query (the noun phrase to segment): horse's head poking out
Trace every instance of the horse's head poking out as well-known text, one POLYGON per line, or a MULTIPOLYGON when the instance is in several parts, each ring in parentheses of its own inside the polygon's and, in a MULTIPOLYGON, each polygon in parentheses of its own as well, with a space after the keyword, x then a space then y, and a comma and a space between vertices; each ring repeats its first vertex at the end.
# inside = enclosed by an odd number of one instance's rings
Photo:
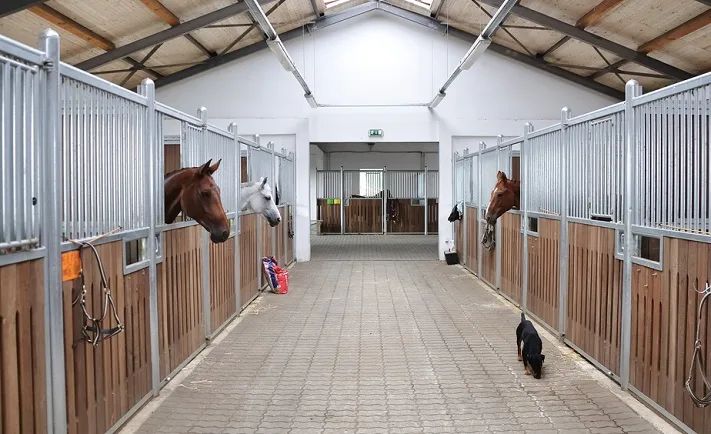
POLYGON ((251 210, 256 213, 262 215, 268 222, 271 227, 277 226, 281 221, 281 216, 272 194, 272 190, 267 182, 267 178, 265 177, 255 182, 244 183, 241 190, 242 204, 242 210, 251 210))
POLYGON ((497 219, 507 211, 513 208, 519 209, 520 195, 520 182, 515 180, 509 180, 504 172, 498 170, 497 177, 497 182, 494 189, 491 194, 490 200, 485 217, 487 223, 493 227, 496 223, 497 219))
POLYGON ((166 175, 164 179, 165 203, 165 217, 166 223, 172 223, 181 211, 183 215, 195 220, 210 233, 211 240, 215 243, 221 243, 226 241, 230 234, 230 225, 221 201, 220 190, 211 175, 219 168, 221 160, 210 166, 212 159, 207 162, 203 166, 180 169, 166 175))

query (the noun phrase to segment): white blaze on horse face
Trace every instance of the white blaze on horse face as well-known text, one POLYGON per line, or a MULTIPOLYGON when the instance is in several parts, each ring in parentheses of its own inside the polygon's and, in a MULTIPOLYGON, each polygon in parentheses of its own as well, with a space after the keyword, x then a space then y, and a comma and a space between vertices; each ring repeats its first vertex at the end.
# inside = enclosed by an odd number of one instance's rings
MULTIPOLYGON (((487 206, 487 210, 486 213, 489 214, 491 205, 493 200, 491 198, 487 206)), ((492 194, 492 198, 495 197, 498 192, 498 187, 495 187, 492 194)))

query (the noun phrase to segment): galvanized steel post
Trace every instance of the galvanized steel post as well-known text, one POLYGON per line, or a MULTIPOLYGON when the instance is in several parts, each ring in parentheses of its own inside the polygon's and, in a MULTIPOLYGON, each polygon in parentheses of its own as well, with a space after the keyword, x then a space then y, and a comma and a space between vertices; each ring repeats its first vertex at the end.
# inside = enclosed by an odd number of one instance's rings
POLYGON ((567 312, 568 278, 568 216, 569 212, 568 208, 569 200, 568 172, 569 162, 569 140, 568 123, 571 113, 569 107, 564 107, 561 112, 561 158, 559 162, 561 170, 560 225, 559 254, 559 315, 557 328, 560 340, 563 340, 566 332, 567 312))
POLYGON ((382 189, 382 233, 387 235, 387 203, 386 184, 386 180, 387 168, 385 165, 383 168, 381 183, 382 189))
MULTIPOLYGON (((285 198, 286 202, 282 204, 283 208, 283 212, 284 216, 282 220, 283 246, 284 258, 280 258, 284 267, 288 264, 287 258, 288 234, 288 221, 289 199, 285 198)), ((288 166, 288 161, 286 149, 282 148, 281 152, 284 158, 278 158, 279 164, 279 176, 281 180, 284 176, 282 166, 288 166), (282 164, 286 161, 286 164, 282 164)), ((286 183, 291 182, 287 178, 286 183)), ((290 185, 296 185, 294 183, 290 185)))
MULTIPOLYGON (((452 186, 453 202, 456 208, 458 199, 457 197, 456 178, 456 163, 459 153, 455 151, 453 155, 452 162, 452 186)), ((451 223, 451 227, 453 228, 453 238, 452 243, 456 242, 457 235, 456 234, 456 221, 451 223)), ((455 248, 460 248, 455 245, 455 248)), ((461 222, 460 224, 460 231, 461 229, 461 222)))
MULTIPOLYGON (((340 231, 341 235, 345 234, 345 212, 344 205, 345 207, 344 196, 344 182, 345 184, 344 175, 344 169, 341 165, 340 172, 340 227, 340 231)), ((324 181, 327 180, 324 177, 324 181)), ((326 183, 324 182, 324 186, 326 183)))
MULTIPOLYGON (((262 256, 262 223, 257 214, 256 219, 256 227, 257 249, 257 257, 256 266, 258 290, 261 291, 263 284, 262 267, 263 267, 262 256)), ((260 179, 255 176, 253 170, 255 166, 250 155, 248 162, 251 171, 250 174, 250 180, 256 182, 260 179)), ((257 155, 262 152, 261 139, 260 134, 255 134, 255 141, 258 147, 254 155, 257 155)))
POLYGON ((428 178, 428 171, 427 166, 424 166, 424 183, 423 187, 424 199, 424 234, 428 236, 428 194, 427 190, 428 178))
POLYGON ((46 372, 48 432, 67 433, 65 360, 64 347, 64 334, 61 249, 62 221, 62 146, 60 140, 61 129, 60 120, 61 106, 60 43, 59 34, 48 28, 40 35, 39 48, 47 55, 44 66, 46 93, 42 111, 43 139, 39 142, 45 146, 42 152, 41 196, 42 222, 41 243, 46 249, 44 269, 45 297, 44 315, 45 321, 45 343, 47 350, 45 354, 46 372))
POLYGON ((521 185, 522 183, 521 191, 522 197, 521 201, 522 207, 522 231, 523 241, 522 264, 523 268, 522 273, 522 285, 521 306, 522 312, 527 312, 528 284, 528 265, 529 261, 528 254, 528 175, 529 135, 534 129, 532 124, 527 122, 524 126, 524 139, 521 146, 521 168, 523 173, 521 185))
POLYGON ((234 142, 236 149, 235 165, 236 171, 235 182, 236 186, 235 191, 236 199, 235 220, 234 224, 235 230, 234 237, 235 261, 234 259, 235 274, 236 312, 239 317, 242 301, 240 298, 241 293, 240 288, 241 275, 240 264, 240 250, 239 237, 241 230, 241 216, 240 218, 241 208, 241 145, 239 141, 238 128, 237 124, 233 122, 229 124, 228 131, 233 134, 234 142))
POLYGON ((476 208, 477 242, 477 277, 482 280, 483 260, 483 246, 480 240, 483 234, 483 230, 484 228, 482 219, 481 219, 483 207, 482 193, 482 152, 485 146, 484 142, 479 142, 479 152, 477 158, 477 194, 479 198, 476 208))
MULTIPOLYGON (((293 215, 296 208, 296 174, 295 170, 296 166, 295 155, 293 151, 289 153, 289 156, 291 163, 292 186, 294 186, 291 191, 291 202, 290 219, 293 223, 295 220, 293 215)), ((292 258, 296 261, 296 257, 295 252, 296 244, 295 241, 292 245, 292 258)), ((294 223, 291 224, 294 226, 294 223)))
MULTIPOLYGON (((501 225, 497 224, 495 228, 495 236, 497 241, 495 247, 495 286, 498 291, 501 287, 502 272, 501 274, 501 256, 502 250, 500 247, 500 242, 497 242, 502 239, 501 230, 501 225)), ((500 162, 501 143, 503 142, 503 135, 497 135, 496 152, 497 172, 502 170, 500 162)), ((511 175, 509 168, 507 166, 506 170, 509 175, 511 175)))
MULTIPOLYGON (((201 251, 202 273, 201 278, 203 298, 203 315, 205 336, 205 340, 209 343, 211 334, 210 283, 210 241, 208 232, 202 229, 201 246, 201 251)), ((207 128, 207 109, 201 106, 196 113, 201 121, 202 135, 201 148, 200 153, 203 157, 202 161, 207 162, 208 158, 207 153, 208 129, 207 128)))
POLYGON ((631 335, 631 318, 632 308, 631 304, 632 290, 632 258, 635 245, 635 240, 632 232, 632 228, 635 206, 635 172, 636 128, 635 112, 633 104, 634 98, 640 96, 642 92, 641 87, 636 80, 629 80, 625 88, 625 163, 624 190, 624 223, 623 274, 621 318, 620 369, 620 385, 623 390, 627 390, 629 382, 631 335))
POLYGON ((151 79, 145 78, 139 87, 139 93, 147 99, 146 115, 146 121, 144 133, 144 146, 147 153, 143 168, 148 181, 148 186, 144 200, 144 205, 148 211, 146 225, 149 229, 147 245, 149 264, 148 270, 149 278, 149 312, 152 391, 154 396, 158 396, 160 391, 160 365, 159 338, 158 334, 159 324, 158 309, 157 268, 156 221, 157 223, 156 197, 159 193, 156 183, 155 162, 157 158, 158 147, 157 132, 157 123, 155 107, 155 85, 151 79))
POLYGON ((469 265, 466 263, 468 242, 467 205, 467 194, 466 183, 467 185, 465 165, 469 154, 469 148, 464 148, 462 159, 460 164, 461 182, 461 196, 463 201, 462 224, 459 225, 462 229, 462 245, 463 243, 461 254, 458 254, 460 261, 465 265, 469 265))
MULTIPOLYGON (((271 181, 274 186, 274 192, 276 192, 277 186, 275 175, 275 165, 277 158, 275 152, 274 142, 270 141, 267 146, 271 153, 270 176, 271 181)), ((272 250, 272 256, 276 257, 277 252, 276 250, 277 242, 277 238, 276 233, 277 229, 274 227, 270 227, 271 234, 272 234, 271 238, 272 250)), ((272 198, 273 200, 275 196, 273 194, 272 198)))

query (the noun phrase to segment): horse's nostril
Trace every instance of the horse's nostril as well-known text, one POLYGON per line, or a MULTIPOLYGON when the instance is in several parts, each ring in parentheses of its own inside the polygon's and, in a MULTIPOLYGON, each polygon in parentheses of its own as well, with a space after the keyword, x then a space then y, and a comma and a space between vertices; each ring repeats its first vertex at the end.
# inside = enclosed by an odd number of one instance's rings
POLYGON ((221 233, 223 239, 227 239, 229 237, 230 231, 228 230, 226 230, 222 232, 222 235, 221 233))

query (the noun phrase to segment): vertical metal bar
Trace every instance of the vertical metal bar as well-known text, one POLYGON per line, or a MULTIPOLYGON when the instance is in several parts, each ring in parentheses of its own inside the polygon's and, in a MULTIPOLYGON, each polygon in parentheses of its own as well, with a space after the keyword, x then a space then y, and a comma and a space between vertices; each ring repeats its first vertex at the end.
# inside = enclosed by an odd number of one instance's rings
POLYGON ((636 132, 635 111, 633 105, 634 98, 641 95, 641 87, 636 80, 631 80, 626 83, 625 116, 625 127, 626 131, 625 146, 625 174, 624 179, 625 187, 624 242, 623 285, 621 313, 621 339, 620 362, 620 382, 622 390, 627 390, 629 381, 631 334, 631 314, 632 308, 631 304, 632 288, 632 256, 635 244, 635 240, 632 231, 632 220, 634 216, 635 202, 634 197, 635 187, 634 183, 635 165, 636 132))
MULTIPOLYGON (((467 262, 468 234, 468 221, 467 196, 466 187, 467 179, 466 166, 467 158, 470 158, 469 149, 465 148, 459 164, 459 182, 457 190, 457 200, 462 200, 463 207, 462 210, 462 220, 459 227, 462 229, 462 246, 461 255, 459 255, 460 261, 465 265, 469 265, 467 262)), ((460 248, 456 246, 458 250, 460 248)))
MULTIPOLYGON (((497 224, 495 228, 496 243, 495 250, 495 282, 493 282, 498 291, 501 287, 502 275, 501 262, 502 250, 499 246, 501 243, 502 238, 501 231, 501 225, 497 224)), ((503 135, 497 135, 496 149, 495 153, 497 172, 503 169, 510 176, 512 175, 508 167, 505 168, 501 167, 500 160, 501 144, 503 140, 503 135)))
POLYGON ((424 234, 428 236, 428 193, 427 189, 428 179, 428 170, 426 164, 423 171, 424 175, 424 187, 423 191, 424 195, 424 234))
MULTIPOLYGON (((344 199, 344 182, 345 184, 344 175, 344 169, 341 165, 340 172, 340 229, 341 235, 345 234, 345 213, 344 208, 345 204, 344 199)), ((325 176, 327 172, 324 172, 324 184, 326 184, 326 178, 325 176)))
POLYGON ((63 300, 61 270, 61 209, 62 165, 57 163, 62 159, 62 145, 60 141, 60 88, 61 84, 60 67, 60 43, 58 33, 48 28, 40 36, 40 49, 47 55, 47 61, 44 66, 46 81, 44 108, 42 115, 44 127, 42 142, 45 146, 41 153, 43 157, 42 195, 42 243, 46 248, 46 255, 44 271, 45 289, 44 294, 45 344, 48 349, 45 354, 46 373, 48 432, 67 433, 66 402, 66 387, 64 341, 63 300))
POLYGON ((235 259, 234 263, 235 273, 235 289, 236 311, 239 316, 242 304, 241 295, 240 245, 241 223, 241 169, 241 146, 239 141, 238 128, 237 123, 232 123, 228 126, 228 130, 233 134, 235 159, 234 163, 236 172, 235 177, 235 233, 234 238, 235 248, 235 259))
MULTIPOLYGON (((203 305, 203 314, 205 338, 209 344, 211 334, 210 283, 210 244, 209 235, 206 230, 201 230, 201 236, 202 281, 203 305)), ((201 121, 201 135, 196 141, 199 146, 195 146, 195 156, 202 155, 202 159, 199 164, 203 164, 208 161, 207 150, 208 137, 207 122, 207 109, 204 107, 200 107, 197 112, 198 116, 201 121)))
POLYGON ((482 151, 484 147, 483 141, 479 143, 479 151, 477 155, 477 178, 478 190, 477 194, 479 199, 474 211, 476 212, 475 223, 478 229, 477 234, 478 237, 477 242, 477 275, 479 279, 482 279, 483 261, 483 246, 481 240, 483 236, 484 224, 482 218, 483 206, 482 175, 482 171, 483 167, 482 162, 482 151))
POLYGON ((568 270, 569 249, 568 242, 568 235, 569 231, 568 222, 569 187, 568 182, 569 168, 568 164, 569 160, 569 134, 568 121, 571 116, 571 112, 568 107, 564 107, 561 112, 561 126, 560 153, 561 157, 558 162, 561 169, 560 176, 560 184, 561 188, 560 195, 560 218, 559 261, 559 313, 557 330, 561 341, 565 337, 567 321, 568 270))
POLYGON ((381 177, 382 201, 382 234, 387 234, 387 194, 386 185, 387 167, 384 165, 381 177))
POLYGON ((143 223, 149 227, 149 233, 147 241, 147 245, 149 264, 149 308, 152 386, 153 395, 158 396, 160 389, 160 360, 158 331, 159 327, 156 258, 156 205, 155 200, 157 192, 156 179, 154 175, 155 167, 154 163, 157 158, 157 139, 156 135, 155 86, 151 79, 145 78, 139 88, 140 94, 146 97, 147 103, 145 119, 144 140, 144 174, 147 178, 148 188, 143 191, 144 206, 147 211, 147 217, 143 223))
MULTIPOLYGON (((262 261, 262 223, 257 214, 256 218, 257 222, 257 262, 256 260, 258 290, 261 290, 263 285, 262 266, 263 262, 262 261)), ((261 138, 259 134, 255 134, 255 140, 258 146, 255 150, 253 154, 254 157, 261 155, 261 138)), ((250 165, 250 176, 253 181, 259 181, 258 174, 254 174, 255 164, 251 163, 251 155, 248 162, 250 165)), ((259 169, 259 165, 257 163, 256 168, 259 169)))
MULTIPOLYGON (((276 179, 275 174, 275 164, 277 158, 275 152, 274 143, 270 141, 268 144, 268 148, 271 152, 270 169, 270 178, 273 185, 275 189, 278 188, 276 179)), ((277 231, 276 227, 270 227, 269 229, 271 232, 272 255, 276 256, 277 252, 276 248, 277 244, 277 231)))
POLYGON ((523 241, 522 264, 523 268, 522 273, 522 285, 521 308, 524 312, 527 312, 528 284, 528 265, 529 261, 528 254, 528 205, 529 195, 528 182, 529 178, 528 176, 529 164, 528 160, 529 156, 529 135, 534 129, 531 123, 524 124, 524 139, 521 146, 521 155, 522 181, 521 192, 522 198, 521 202, 522 206, 522 223, 523 241))

